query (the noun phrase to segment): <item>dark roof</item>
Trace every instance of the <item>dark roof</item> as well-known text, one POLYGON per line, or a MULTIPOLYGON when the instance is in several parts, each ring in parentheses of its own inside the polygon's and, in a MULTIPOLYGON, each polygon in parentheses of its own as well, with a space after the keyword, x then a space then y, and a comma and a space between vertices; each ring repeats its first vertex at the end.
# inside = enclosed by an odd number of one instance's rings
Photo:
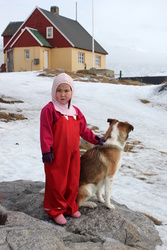
POLYGON ((13 36, 15 33, 23 23, 24 22, 10 22, 4 31, 1 36, 13 36))
MULTIPOLYGON (((74 47, 92 51, 92 36, 75 20, 70 19, 51 12, 40 8, 39 9, 53 24, 70 42, 74 47)), ((94 42, 94 51, 97 52, 104 54, 108 54, 95 39, 94 42)))
POLYGON ((29 30, 33 35, 33 37, 34 35, 36 39, 40 42, 42 46, 46 47, 50 47, 51 48, 52 47, 48 41, 40 34, 37 30, 29 28, 29 30))

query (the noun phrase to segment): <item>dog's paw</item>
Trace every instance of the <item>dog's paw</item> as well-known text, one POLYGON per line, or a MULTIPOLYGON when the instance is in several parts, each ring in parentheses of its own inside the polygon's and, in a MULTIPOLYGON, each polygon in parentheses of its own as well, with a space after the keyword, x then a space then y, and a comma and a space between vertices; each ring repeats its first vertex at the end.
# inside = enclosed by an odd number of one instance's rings
POLYGON ((96 208, 97 206, 97 204, 93 202, 89 201, 85 202, 82 204, 82 206, 92 208, 96 208))
POLYGON ((109 203, 110 204, 105 204, 106 207, 112 210, 115 210, 115 206, 109 203))
POLYGON ((105 203, 105 199, 104 201, 103 197, 98 197, 98 201, 101 203, 105 203))
POLYGON ((99 202, 104 203, 105 201, 101 192, 98 190, 97 194, 97 198, 99 202))

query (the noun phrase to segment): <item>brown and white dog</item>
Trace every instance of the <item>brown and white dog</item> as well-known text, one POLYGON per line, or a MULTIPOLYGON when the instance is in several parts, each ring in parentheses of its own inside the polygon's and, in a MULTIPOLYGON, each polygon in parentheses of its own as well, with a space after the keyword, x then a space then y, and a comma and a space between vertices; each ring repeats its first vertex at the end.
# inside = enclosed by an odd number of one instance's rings
POLYGON ((109 209, 115 209, 114 205, 110 203, 111 190, 114 178, 117 172, 121 166, 122 154, 125 144, 129 134, 134 128, 132 125, 127 122, 121 122, 115 119, 108 119, 107 121, 110 125, 107 131, 104 136, 106 141, 103 146, 96 146, 88 150, 85 154, 81 156, 81 165, 80 180, 79 189, 77 197, 77 202, 80 206, 84 206, 88 207, 93 208, 97 207, 96 203, 88 200, 95 195, 97 195, 97 199, 102 203, 109 209), (105 189, 105 194, 103 199, 102 193, 103 187, 104 185, 105 189))

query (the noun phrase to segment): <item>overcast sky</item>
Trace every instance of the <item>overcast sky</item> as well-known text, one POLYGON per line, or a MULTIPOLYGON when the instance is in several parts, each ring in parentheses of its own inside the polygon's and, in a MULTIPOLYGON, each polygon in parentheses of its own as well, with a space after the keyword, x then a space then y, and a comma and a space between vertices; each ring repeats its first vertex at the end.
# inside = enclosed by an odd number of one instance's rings
MULTIPOLYGON (((167 0, 94 0, 94 37, 108 53, 107 60, 107 68, 112 67, 112 64, 118 63, 131 64, 138 64, 142 63, 162 65, 167 65, 167 0)), ((73 19, 76 19, 76 1, 77 3, 77 20, 92 36, 92 0, 55 0, 57 1, 49 0, 45 1, 37 0, 30 0, 26 1, 20 0, 12 1, 14 0, 9 0, 6 2, 0 0, 0 33, 1 35, 10 21, 24 21, 29 16, 36 6, 50 11, 50 6, 58 6, 60 15, 73 19)), ((2 39, 0 43, 2 46, 2 39)))

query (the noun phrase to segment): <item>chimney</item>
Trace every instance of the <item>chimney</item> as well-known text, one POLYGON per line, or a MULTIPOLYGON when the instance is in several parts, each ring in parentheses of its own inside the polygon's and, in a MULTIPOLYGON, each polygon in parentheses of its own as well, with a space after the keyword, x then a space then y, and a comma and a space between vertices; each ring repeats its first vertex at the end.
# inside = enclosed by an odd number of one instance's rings
POLYGON ((55 6, 51 6, 50 11, 51 13, 55 13, 59 15, 59 7, 55 6))

